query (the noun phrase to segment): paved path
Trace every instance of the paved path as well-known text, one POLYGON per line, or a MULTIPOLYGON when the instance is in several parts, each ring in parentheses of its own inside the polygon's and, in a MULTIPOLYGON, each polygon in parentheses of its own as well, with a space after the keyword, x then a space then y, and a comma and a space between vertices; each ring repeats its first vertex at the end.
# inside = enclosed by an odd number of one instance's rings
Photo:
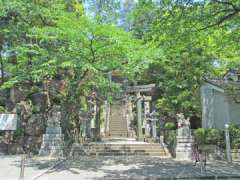
MULTIPOLYGON (((160 159, 158 158, 142 157, 86 157, 84 158, 64 161, 53 169, 47 170, 56 163, 56 160, 42 159, 37 158, 28 160, 26 164, 25 174, 26 180, 30 180, 34 177, 38 177, 37 180, 73 180, 96 179, 134 179, 138 180, 145 179, 165 179, 191 177, 190 179, 197 179, 196 177, 213 177, 217 176, 219 177, 224 176, 226 180, 226 176, 239 176, 239 177, 234 179, 240 179, 240 165, 238 164, 234 164, 230 165, 224 162, 212 162, 207 165, 207 170, 202 175, 199 166, 194 167, 190 162, 179 162, 172 160, 160 159)), ((0 180, 17 180, 19 176, 20 156, 0 157, 0 180)), ((211 178, 204 178, 209 179, 211 178)))
MULTIPOLYGON (((20 176, 20 172, 21 156, 0 156, 0 180, 18 180, 20 176)), ((34 158, 29 158, 26 160, 25 167, 25 179, 23 180, 30 180, 34 177, 45 172, 50 168, 54 166, 54 165, 58 163, 58 161, 54 159, 44 158, 40 158, 36 157, 34 158)))
POLYGON ((182 178, 193 177, 190 179, 198 179, 194 177, 199 177, 206 176, 204 177, 225 176, 239 176, 237 179, 240 179, 240 170, 240 166, 235 164, 231 165, 221 162, 213 162, 209 164, 206 171, 202 174, 199 166, 194 167, 192 163, 186 162, 179 162, 172 160, 161 159, 155 158, 132 157, 126 158, 114 157, 100 157, 96 158, 82 158, 81 160, 67 161, 57 168, 49 172, 40 178, 40 180, 63 180, 68 178, 72 180, 85 179, 134 179, 138 180, 143 179, 161 179, 182 178))

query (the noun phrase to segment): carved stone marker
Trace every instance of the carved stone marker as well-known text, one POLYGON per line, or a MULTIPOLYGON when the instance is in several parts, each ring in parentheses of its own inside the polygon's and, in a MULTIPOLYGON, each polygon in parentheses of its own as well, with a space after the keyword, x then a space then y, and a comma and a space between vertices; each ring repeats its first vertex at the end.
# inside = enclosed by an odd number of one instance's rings
POLYGON ((182 113, 178 113, 180 114, 177 114, 177 124, 178 122, 177 137, 176 154, 176 159, 179 160, 191 160, 192 156, 192 147, 193 139, 191 135, 190 124, 190 123, 189 119, 185 119, 184 115, 182 113))
POLYGON ((64 138, 60 125, 61 113, 56 110, 53 110, 51 114, 52 115, 48 117, 47 124, 46 132, 43 136, 43 139, 40 151, 39 150, 39 155, 42 156, 61 157, 63 156, 63 146, 64 138))

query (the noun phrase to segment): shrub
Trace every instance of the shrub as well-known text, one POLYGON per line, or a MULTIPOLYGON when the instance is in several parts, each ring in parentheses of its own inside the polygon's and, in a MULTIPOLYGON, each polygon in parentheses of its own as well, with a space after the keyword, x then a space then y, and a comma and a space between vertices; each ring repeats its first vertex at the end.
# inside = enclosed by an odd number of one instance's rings
POLYGON ((206 140, 207 133, 206 129, 202 128, 201 128, 194 130, 193 134, 195 142, 200 145, 205 144, 206 140))
POLYGON ((218 144, 216 143, 220 142, 221 136, 221 131, 217 129, 207 129, 206 142, 206 144, 218 144))
POLYGON ((6 112, 5 107, 1 106, 0 107, 0 112, 2 113, 6 112))
POLYGON ((224 132, 218 129, 212 129, 198 128, 200 129, 196 129, 193 133, 194 138, 196 143, 200 145, 209 144, 218 145, 223 144, 224 138, 224 132))
POLYGON ((230 134, 231 146, 233 149, 239 149, 240 147, 240 128, 239 126, 234 124, 230 124, 229 129, 230 134))
POLYGON ((175 130, 176 128, 176 124, 173 122, 166 122, 164 126, 165 129, 170 130, 175 130))
POLYGON ((169 131, 165 131, 164 134, 164 141, 167 145, 169 150, 173 157, 175 157, 176 141, 176 131, 174 130, 167 130, 169 131))

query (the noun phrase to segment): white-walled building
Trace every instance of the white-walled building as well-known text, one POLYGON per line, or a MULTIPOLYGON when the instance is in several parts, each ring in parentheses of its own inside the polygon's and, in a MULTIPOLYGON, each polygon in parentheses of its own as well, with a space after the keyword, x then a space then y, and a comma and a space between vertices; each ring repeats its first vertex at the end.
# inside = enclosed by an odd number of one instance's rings
POLYGON ((240 76, 236 72, 231 70, 225 75, 223 79, 206 79, 201 88, 202 113, 202 128, 213 128, 224 129, 224 125, 229 123, 240 124, 240 76))

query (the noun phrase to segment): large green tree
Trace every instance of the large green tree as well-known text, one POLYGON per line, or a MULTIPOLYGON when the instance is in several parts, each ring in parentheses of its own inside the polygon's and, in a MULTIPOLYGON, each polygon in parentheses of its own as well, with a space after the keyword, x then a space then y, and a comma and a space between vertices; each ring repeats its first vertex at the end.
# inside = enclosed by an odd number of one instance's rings
POLYGON ((178 1, 170 0, 154 2, 155 1, 140 0, 133 14, 133 30, 137 37, 142 39, 146 42, 150 42, 155 45, 158 49, 162 51, 162 56, 155 60, 150 67, 142 77, 143 80, 160 83, 161 94, 158 101, 158 107, 162 114, 175 113, 180 111, 186 114, 200 114, 200 97, 199 88, 204 77, 219 75, 231 66, 235 68, 239 67, 239 45, 237 36, 239 36, 239 1, 234 1, 230 2, 226 1, 178 1))
MULTIPOLYGON (((144 45, 142 41, 133 38, 132 34, 126 32, 121 29, 109 24, 104 23, 100 24, 99 21, 94 21, 85 16, 83 5, 77 1, 69 1, 65 2, 60 0, 52 4, 50 2, 47 4, 33 1, 29 5, 27 10, 24 6, 25 1, 21 3, 13 2, 13 5, 18 6, 13 11, 17 13, 20 18, 15 22, 10 21, 2 32, 5 41, 11 42, 10 47, 16 50, 17 63, 13 64, 8 63, 8 70, 12 75, 11 79, 4 83, 2 87, 10 87, 17 83, 27 81, 36 84, 61 76, 65 79, 66 85, 65 93, 61 98, 61 102, 64 106, 65 114, 68 121, 66 124, 69 130, 68 134, 78 136, 81 134, 81 127, 82 121, 86 112, 87 97, 92 91, 105 92, 110 90, 110 84, 106 78, 106 74, 111 71, 119 71, 130 78, 134 77, 146 68, 152 56, 154 49, 149 45, 144 45), (22 29, 18 29, 17 34, 14 32, 18 27, 19 23, 22 29), (30 12, 31 8, 37 11, 30 12), (50 11, 53 6, 55 11, 50 11), (30 20, 25 22, 25 18, 30 20)), ((10 8, 12 4, 4 1, 2 7, 6 12, 10 8)))

